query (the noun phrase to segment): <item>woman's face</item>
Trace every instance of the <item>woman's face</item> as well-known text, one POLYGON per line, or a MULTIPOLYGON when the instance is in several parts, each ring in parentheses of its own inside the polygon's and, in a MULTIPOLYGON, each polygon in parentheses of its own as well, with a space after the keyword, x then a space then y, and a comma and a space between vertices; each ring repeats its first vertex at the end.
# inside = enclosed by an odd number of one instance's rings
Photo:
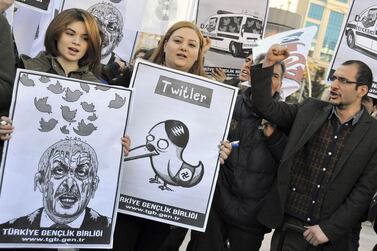
POLYGON ((59 57, 63 62, 72 63, 77 63, 86 54, 88 47, 88 36, 86 28, 84 22, 79 21, 75 21, 69 24, 68 24, 66 28, 62 33, 59 38, 57 42, 57 48, 59 52, 59 57))
POLYGON ((200 43, 199 37, 193 29, 189 28, 181 28, 173 32, 168 41, 164 44, 165 59, 165 63, 167 67, 168 67, 186 72, 188 72, 198 58, 200 43))

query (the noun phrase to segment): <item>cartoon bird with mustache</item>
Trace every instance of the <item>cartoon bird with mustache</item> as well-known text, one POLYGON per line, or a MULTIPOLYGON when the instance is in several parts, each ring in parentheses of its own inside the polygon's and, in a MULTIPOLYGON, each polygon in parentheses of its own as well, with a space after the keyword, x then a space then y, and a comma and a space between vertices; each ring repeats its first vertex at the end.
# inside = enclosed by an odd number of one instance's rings
POLYGON ((166 120, 153 126, 146 137, 146 144, 134 148, 130 150, 129 155, 124 159, 127 161, 140 158, 149 157, 151 162, 152 168, 155 173, 155 177, 149 179, 149 183, 161 183, 160 180, 164 183, 158 187, 162 190, 174 191, 167 185, 186 187, 192 187, 198 184, 201 180, 204 174, 204 167, 201 161, 195 166, 188 163, 183 160, 183 152, 189 140, 189 131, 187 127, 183 122, 176 120, 166 120))

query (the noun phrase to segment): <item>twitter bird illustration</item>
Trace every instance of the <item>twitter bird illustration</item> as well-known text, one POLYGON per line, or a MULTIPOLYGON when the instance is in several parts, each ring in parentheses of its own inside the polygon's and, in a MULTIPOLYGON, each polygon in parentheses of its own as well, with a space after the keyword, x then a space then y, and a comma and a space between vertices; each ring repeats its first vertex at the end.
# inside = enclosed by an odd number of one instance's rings
POLYGON ((64 92, 64 89, 58 80, 56 83, 57 84, 51 84, 46 88, 50 91, 55 94, 60 94, 64 92))
POLYGON ((86 124, 83 119, 78 123, 78 127, 73 129, 76 134, 80 136, 89 136, 94 131, 98 128, 96 127, 91 123, 86 124))
POLYGON ((31 79, 29 79, 28 74, 22 74, 20 78, 20 82, 25 86, 28 87, 35 86, 35 84, 33 80, 31 79))
POLYGON ((40 82, 43 83, 48 83, 50 80, 50 78, 46 76, 41 76, 39 79, 40 82))
POLYGON ((52 109, 51 105, 47 104, 48 97, 44 97, 39 99, 38 100, 35 96, 34 100, 34 104, 37 110, 44 113, 52 113, 52 109))
POLYGON ((83 94, 84 93, 79 90, 71 91, 72 90, 68 87, 67 87, 65 92, 65 96, 63 98, 65 101, 70 102, 76 102, 83 94))
POLYGON ((90 88, 88 84, 84 83, 80 83, 80 86, 83 91, 87 93, 89 93, 90 88))
POLYGON ((58 122, 55 118, 54 120, 53 118, 46 122, 42 117, 40 121, 39 120, 40 126, 40 128, 38 128, 39 131, 44 132, 48 132, 54 129, 58 122))
POLYGON ((94 121, 97 120, 98 117, 97 116, 94 112, 90 117, 89 115, 87 119, 90 121, 94 121))
POLYGON ((155 176, 148 181, 151 183, 163 183, 158 187, 162 190, 173 191, 168 185, 179 186, 188 188, 197 185, 201 180, 204 174, 204 166, 201 161, 196 165, 192 165, 183 160, 183 152, 187 145, 189 138, 189 131, 187 127, 183 122, 176 120, 166 120, 155 125, 151 128, 146 137, 146 144, 131 149, 128 155, 124 160, 127 161, 146 157, 150 158, 152 168, 155 174, 155 176))
POLYGON ((115 95, 115 99, 110 101, 108 107, 111 108, 118 109, 122 107, 125 103, 126 101, 126 97, 124 98, 123 99, 120 95, 116 94, 115 95))
POLYGON ((84 102, 82 102, 80 103, 84 111, 89 112, 95 112, 96 110, 94 109, 95 107, 96 106, 92 103, 84 102))
POLYGON ((76 117, 77 109, 73 110, 69 110, 71 109, 67 106, 61 106, 61 110, 63 119, 70 123, 76 122, 75 117, 76 117))
POLYGON ((68 130, 66 125, 62 127, 60 127, 60 131, 64 134, 69 134, 69 128, 68 130))

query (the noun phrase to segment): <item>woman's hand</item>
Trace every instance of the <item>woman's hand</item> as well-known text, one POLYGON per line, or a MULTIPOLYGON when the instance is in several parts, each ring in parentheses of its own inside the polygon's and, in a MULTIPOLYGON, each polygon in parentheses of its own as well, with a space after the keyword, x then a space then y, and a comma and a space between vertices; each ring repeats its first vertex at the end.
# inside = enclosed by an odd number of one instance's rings
POLYGON ((125 136, 121 138, 121 143, 123 147, 124 155, 127 156, 129 152, 131 144, 131 140, 129 136, 127 135, 125 135, 125 136))
POLYGON ((227 77, 223 69, 218 67, 217 67, 213 69, 212 75, 216 80, 220 82, 224 82, 225 79, 226 81, 226 77, 227 77))
POLYGON ((268 121, 264 119, 263 119, 261 123, 261 126, 263 130, 264 135, 268 138, 271 137, 271 136, 274 132, 276 128, 276 126, 272 124, 268 121))
POLYGON ((13 133, 14 128, 12 125, 12 120, 9 118, 5 116, 2 116, 0 120, 0 139, 4 141, 7 140, 9 140, 11 137, 11 133, 13 133))
POLYGON ((232 147, 231 143, 227 140, 223 141, 222 140, 220 147, 220 163, 223 164, 224 164, 225 160, 229 157, 230 153, 231 153, 232 147))

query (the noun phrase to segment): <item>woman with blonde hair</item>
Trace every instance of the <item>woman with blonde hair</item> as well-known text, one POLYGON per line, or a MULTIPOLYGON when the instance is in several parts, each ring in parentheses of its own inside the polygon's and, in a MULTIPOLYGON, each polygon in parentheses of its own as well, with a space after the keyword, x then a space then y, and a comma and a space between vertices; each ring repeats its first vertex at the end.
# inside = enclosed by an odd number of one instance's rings
MULTIPOLYGON (((149 61, 177 70, 190 73, 201 76, 205 76, 203 64, 204 60, 204 55, 209 48, 210 44, 210 40, 205 38, 194 23, 187 21, 181 21, 172 25, 165 34, 149 59, 149 61)), ((178 250, 187 230, 182 228, 172 227, 170 225, 136 217, 122 214, 118 214, 114 240, 114 246, 113 250, 132 251, 136 250, 140 251, 153 250, 163 251, 178 250)), ((229 142, 224 142, 220 148, 220 160, 222 164, 229 154, 231 149, 229 142)), ((128 141, 124 137, 124 142, 128 141)), ((126 143, 122 144, 126 147, 126 143)))

